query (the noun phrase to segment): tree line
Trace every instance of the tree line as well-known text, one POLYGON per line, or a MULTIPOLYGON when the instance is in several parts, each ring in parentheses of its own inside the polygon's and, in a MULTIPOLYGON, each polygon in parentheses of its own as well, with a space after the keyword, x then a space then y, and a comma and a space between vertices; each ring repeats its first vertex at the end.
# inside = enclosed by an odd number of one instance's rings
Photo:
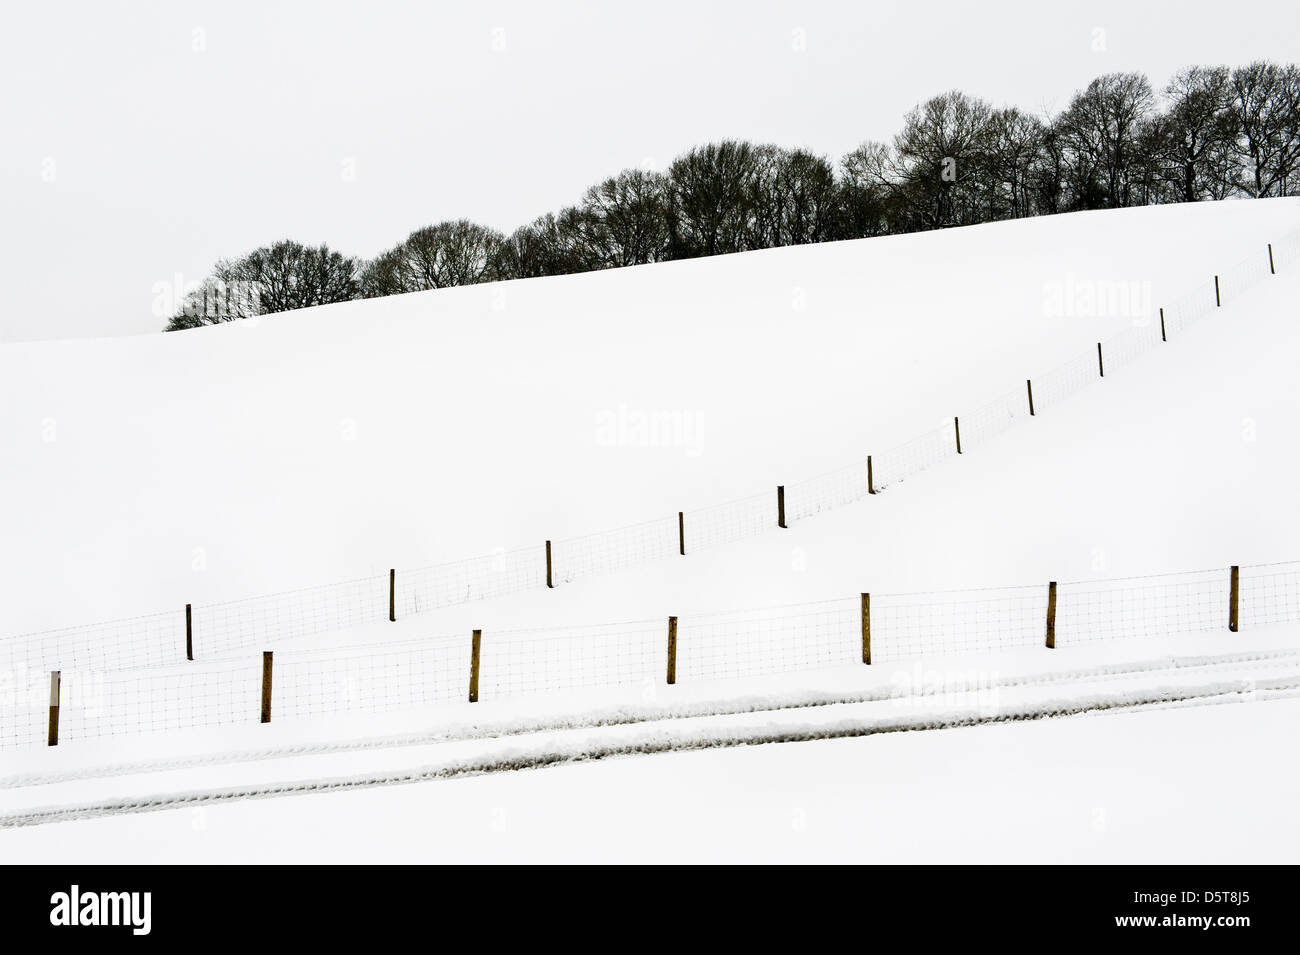
POLYGON ((954 89, 910 109, 892 142, 865 142, 835 163, 808 150, 730 140, 699 146, 676 158, 665 172, 630 168, 588 189, 578 202, 520 227, 509 235, 464 219, 424 226, 371 261, 287 240, 217 263, 211 276, 189 294, 165 328, 170 331, 335 302, 507 279, 547 276, 783 246, 911 232, 1072 211, 1245 197, 1288 196, 1300 190, 1300 67, 1259 61, 1238 68, 1193 66, 1181 70, 1158 92, 1143 73, 1112 73, 1096 78, 1056 115, 1035 115, 1013 106, 1000 108, 954 89))

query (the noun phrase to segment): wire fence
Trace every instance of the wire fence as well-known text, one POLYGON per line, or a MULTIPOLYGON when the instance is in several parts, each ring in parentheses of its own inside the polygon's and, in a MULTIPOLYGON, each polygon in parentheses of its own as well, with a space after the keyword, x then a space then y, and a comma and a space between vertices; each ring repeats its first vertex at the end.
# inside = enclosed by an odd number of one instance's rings
POLYGON ((684 517, 684 534, 687 554, 701 550, 761 535, 777 525, 777 512, 774 494, 760 494, 727 503, 685 512, 684 517))
POLYGON ((616 530, 555 542, 553 559, 557 572, 557 582, 568 583, 576 580, 616 571, 633 565, 667 558, 678 552, 678 521, 674 518, 666 518, 616 530))
MULTIPOLYGON (((267 705, 274 721, 408 711, 468 700, 472 678, 479 700, 525 699, 565 691, 638 687, 647 696, 667 682, 694 683, 946 656, 1048 647, 1063 648, 1219 631, 1231 642, 1230 623, 1236 618, 1238 631, 1300 622, 1300 561, 1239 567, 1235 608, 1230 568, 1129 578, 1061 583, 1057 586, 1053 626, 1049 626, 1049 584, 935 592, 870 595, 785 606, 685 615, 676 618, 483 634, 476 674, 470 635, 444 635, 402 642, 323 649, 278 651, 273 654, 270 698, 263 701, 263 662, 250 654, 212 662, 101 672, 84 668, 61 674, 59 741, 89 740, 255 723, 267 705)), ((28 670, 0 675, 0 748, 40 746, 46 742, 51 674, 28 670)))
MULTIPOLYGON (((490 555, 408 571, 404 570, 396 575, 396 613, 406 616, 454 605, 506 595, 546 586, 546 558, 544 545, 509 551, 502 550, 490 555)), ((388 614, 388 577, 374 590, 382 599, 382 611, 369 619, 382 621, 388 614)))
POLYGON ((1069 596, 1058 605, 1057 628, 1071 643, 1085 643, 1226 629, 1228 625, 1229 575, 1217 570, 1190 574, 1153 576, 1095 583, 1073 583, 1065 591, 1069 596))
MULTIPOLYGON (((651 684, 663 673, 665 654, 665 622, 645 620, 623 623, 545 631, 526 631, 484 636, 481 667, 480 699, 502 699, 536 695, 544 692, 651 684)), ((466 700, 465 681, 469 676, 468 640, 461 638, 463 679, 458 698, 466 700)))
MULTIPOLYGON (((215 604, 193 604, 188 632, 184 609, 0 639, 0 663, 15 671, 84 668, 103 670, 163 665, 186 660, 187 645, 199 659, 214 659, 252 647, 273 647, 287 641, 450 606, 563 584, 759 536, 778 526, 776 493, 765 493, 693 510, 674 516, 550 543, 512 550, 397 573, 391 594, 388 574, 215 604)), ((1050 409, 1093 382, 1174 337, 1275 273, 1300 272, 1300 230, 1235 264, 1128 329, 1100 343, 1100 350, 1074 358, 946 424, 865 459, 785 487, 786 523, 851 504, 954 457, 962 450, 982 445, 1031 416, 1030 388, 1034 414, 1050 409)))

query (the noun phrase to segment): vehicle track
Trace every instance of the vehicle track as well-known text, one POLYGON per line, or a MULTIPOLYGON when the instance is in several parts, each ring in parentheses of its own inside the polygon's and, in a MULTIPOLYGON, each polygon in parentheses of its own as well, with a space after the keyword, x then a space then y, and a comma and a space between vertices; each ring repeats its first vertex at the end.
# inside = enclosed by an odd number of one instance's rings
POLYGON ((1020 705, 995 714, 959 712, 940 718, 922 715, 910 718, 854 717, 814 726, 790 720, 749 727, 710 728, 691 736, 676 735, 660 727, 629 738, 605 742, 590 740, 570 744, 548 743, 486 756, 473 756, 401 771, 157 794, 37 808, 0 815, 0 828, 12 828, 281 796, 346 791, 550 767, 620 757, 795 742, 851 738, 889 733, 927 731, 1169 707, 1216 705, 1232 702, 1300 698, 1300 675, 1292 674, 1268 680, 1232 680, 1195 687, 1151 688, 1142 692, 1092 694, 1072 700, 1020 705))

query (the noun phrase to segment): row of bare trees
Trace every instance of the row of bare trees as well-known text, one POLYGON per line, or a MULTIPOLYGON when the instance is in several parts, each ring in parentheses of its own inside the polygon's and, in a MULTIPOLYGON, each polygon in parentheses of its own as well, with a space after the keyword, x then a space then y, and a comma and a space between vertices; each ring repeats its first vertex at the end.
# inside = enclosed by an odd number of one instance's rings
POLYGON ((464 219, 423 227, 369 262, 285 240, 219 265, 167 326, 173 330, 331 302, 516 278, 546 276, 749 250, 949 227, 1070 211, 1245 197, 1285 196, 1300 193, 1300 68, 1260 61, 1236 69, 1197 66, 1183 69, 1158 93, 1142 73, 1113 73, 1096 78, 1054 117, 998 107, 955 90, 913 107, 892 143, 866 141, 835 164, 806 150, 728 140, 697 147, 677 158, 665 172, 629 169, 588 189, 577 203, 525 225, 508 235, 464 219))

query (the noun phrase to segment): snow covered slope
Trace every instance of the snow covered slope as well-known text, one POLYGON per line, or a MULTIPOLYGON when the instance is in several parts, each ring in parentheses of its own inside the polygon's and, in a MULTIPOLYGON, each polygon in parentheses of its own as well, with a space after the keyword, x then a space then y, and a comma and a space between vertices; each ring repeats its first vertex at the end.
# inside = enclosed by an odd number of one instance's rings
MULTIPOLYGON (((845 464, 940 425, 1135 322, 1151 322, 1159 305, 1297 227, 1295 199, 1122 210, 992 224, 969 229, 769 251, 610 272, 464 288, 340 305, 176 335, 0 346, 0 526, 6 528, 0 575, 16 598, 0 605, 0 635, 320 584, 397 567, 421 566, 602 530, 757 493, 845 464), (1115 314, 1090 314, 1086 295, 1107 283, 1132 283, 1138 294, 1115 314)), ((917 587, 945 569, 929 555, 917 587)))
MULTIPOLYGON (((1001 434, 870 497, 729 543, 541 589, 283 640, 279 648, 349 645, 357 660, 401 642, 451 634, 449 698, 462 699, 468 629, 485 630, 484 700, 380 715, 325 713, 308 667, 297 718, 256 724, 257 654, 188 664, 191 683, 216 699, 233 692, 248 723, 152 735, 164 713, 108 708, 106 736, 0 753, 0 846, 17 859, 55 847, 69 859, 134 858, 467 858, 683 859, 665 833, 689 833, 691 858, 1173 860, 1286 858, 1300 843, 1282 826, 1298 777, 1267 755, 1292 732, 1300 683, 1300 565, 1247 579, 1284 612, 1251 616, 1237 635, 1220 625, 1227 566, 1300 559, 1300 510, 1289 505, 1297 466, 1300 260, 1246 289, 1231 287, 1222 308, 1001 434), (660 672, 663 618, 681 614, 685 641, 699 612, 809 601, 856 601, 857 594, 1000 586, 1077 580, 1213 568, 1211 606, 1196 588, 1169 582, 1157 640, 1116 630, 1050 651, 1018 646, 985 620, 986 644, 910 644, 939 675, 976 679, 939 695, 913 692, 922 676, 881 627, 878 663, 729 679, 725 659, 701 669, 683 646, 683 685, 642 684, 508 698, 521 674, 491 672, 498 633, 550 627, 576 659, 613 645, 584 638, 575 625, 650 620, 649 657, 660 672), (1195 762, 1204 740, 1231 754, 1255 796, 1246 820, 1220 767, 1195 762), (1211 809, 1220 835, 1192 850, 1181 839, 1211 809), (620 810, 574 815, 576 793, 620 810), (514 770, 596 760, 538 774, 514 770), (952 786, 983 796, 954 803, 952 786), (672 797, 695 792, 704 811, 672 797)), ((1283 199, 1093 213, 356 303, 175 336, 0 347, 4 601, 0 634, 231 598, 490 552, 690 511, 852 463, 974 409, 1126 329, 1158 322, 1158 308, 1300 227, 1300 203, 1283 199), (1119 288, 1136 293, 1117 313, 1100 314, 1087 295, 1119 288), (659 412, 668 432, 641 432, 637 415, 659 412)), ((810 636, 755 624, 749 642, 760 648, 810 636)), ((293 655, 278 655, 277 692, 293 691, 293 655)), ((129 671, 109 680, 140 689, 162 671, 129 671)))

